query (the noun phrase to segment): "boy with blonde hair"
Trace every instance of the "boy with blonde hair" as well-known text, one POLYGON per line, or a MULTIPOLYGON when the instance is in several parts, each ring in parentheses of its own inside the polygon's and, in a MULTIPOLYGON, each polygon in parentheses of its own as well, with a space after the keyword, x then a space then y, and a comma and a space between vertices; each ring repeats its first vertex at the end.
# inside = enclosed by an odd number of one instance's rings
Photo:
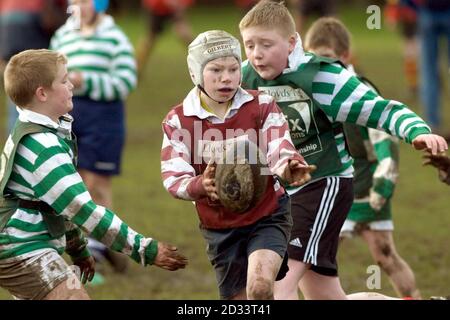
POLYGON ((0 285, 18 299, 89 299, 88 295, 75 275, 60 255, 66 250, 85 275, 91 279, 94 272, 93 263, 78 227, 114 250, 124 253, 143 266, 154 264, 164 269, 175 270, 186 265, 186 259, 178 253, 176 248, 145 237, 129 227, 111 211, 95 204, 76 170, 76 142, 71 132, 71 117, 66 114, 72 110, 72 84, 68 79, 65 56, 49 50, 26 50, 13 56, 6 67, 4 76, 6 93, 19 107, 19 118, 3 150, 0 161, 0 285))
MULTIPOLYGON (((373 258, 387 274, 398 295, 402 297, 412 297, 420 300, 420 293, 417 288, 413 271, 396 250, 393 237, 394 228, 391 211, 391 200, 399 173, 398 166, 399 154, 398 139, 382 131, 345 123, 344 128, 347 144, 354 160, 354 201, 346 220, 341 230, 341 237, 350 237, 355 234, 361 236, 367 243, 371 254, 373 258)), ((357 76, 350 62, 351 37, 350 33, 343 23, 337 19, 332 17, 319 19, 311 25, 305 36, 305 49, 318 55, 340 60, 350 72, 357 76)), ((363 78, 357 78, 370 87, 370 83, 363 78)))
POLYGON ((275 285, 275 298, 296 299, 298 284, 302 279, 302 292, 307 299, 347 299, 338 279, 336 257, 340 231, 353 201, 353 161, 345 145, 342 123, 347 122, 378 129, 398 137, 413 145, 417 149, 429 149, 433 154, 448 149, 446 141, 441 137, 433 134, 425 122, 400 102, 383 99, 338 63, 303 51, 300 37, 295 31, 295 24, 291 15, 283 3, 262 0, 249 11, 240 22, 239 26, 248 60, 243 65, 243 87, 262 90, 272 95, 279 104, 289 123, 291 136, 295 146, 309 164, 318 166, 310 182, 302 187, 287 189, 291 196, 294 224, 288 249, 290 269, 286 277, 275 285))

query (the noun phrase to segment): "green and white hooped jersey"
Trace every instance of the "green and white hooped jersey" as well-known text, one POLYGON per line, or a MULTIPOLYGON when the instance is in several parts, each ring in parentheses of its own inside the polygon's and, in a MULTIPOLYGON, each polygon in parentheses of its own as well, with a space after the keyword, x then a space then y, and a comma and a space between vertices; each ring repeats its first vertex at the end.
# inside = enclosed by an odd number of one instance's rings
MULTIPOLYGON (((431 133, 430 129, 424 121, 406 106, 398 101, 384 99, 363 83, 354 75, 337 63, 331 63, 310 53, 304 53, 298 44, 289 57, 289 67, 278 77, 271 81, 266 81, 258 76, 248 61, 243 63, 243 88, 262 89, 273 95, 284 112, 288 108, 292 109, 291 114, 296 113, 298 118, 289 119, 293 115, 287 114, 289 120, 292 139, 297 149, 310 164, 317 164, 309 154, 310 149, 303 150, 301 144, 296 143, 296 134, 300 132, 317 136, 317 132, 311 129, 316 123, 319 128, 318 119, 329 121, 330 125, 323 127, 331 133, 333 124, 342 123, 351 123, 380 130, 397 137, 409 143, 420 134, 431 133), (295 101, 286 101, 287 93, 295 93, 299 98, 295 101), (304 101, 310 107, 307 113, 304 101), (295 103, 298 107, 290 106, 295 103), (315 72, 311 75, 311 70, 315 72), (283 103, 288 105, 283 107, 283 103), (310 108, 315 105, 314 109, 310 108)), ((339 154, 340 165, 333 173, 326 169, 313 176, 313 181, 326 176, 334 176, 351 177, 353 172, 352 159, 345 145, 344 134, 335 131, 332 138, 339 154)), ((322 154, 318 159, 323 159, 326 153, 322 154)))
MULTIPOLYGON (((73 154, 64 137, 59 134, 58 125, 46 116, 26 110, 19 115, 19 120, 24 122, 28 121, 47 128, 41 132, 25 135, 16 147, 16 151, 13 156, 10 151, 11 143, 5 149, 3 154, 8 153, 8 157, 13 160, 12 171, 6 186, 5 193, 24 199, 44 201, 52 207, 58 215, 80 227, 83 231, 112 249, 128 255, 137 262, 143 265, 152 263, 157 251, 157 241, 144 237, 132 229, 110 210, 94 203, 73 163, 73 154)), ((25 256, 37 250, 46 249, 53 249, 62 254, 66 245, 65 236, 53 237, 50 233, 41 213, 37 210, 17 208, 14 213, 8 220, 5 227, 0 233, 0 259, 13 259, 19 256, 25 256)))
POLYGON ((243 80, 244 86, 255 87, 273 96, 282 110, 289 124, 291 138, 296 148, 308 163, 317 165, 317 169, 312 175, 313 179, 334 175, 351 167, 351 159, 345 158, 347 167, 343 168, 342 156, 347 157, 347 155, 340 155, 340 151, 346 152, 342 124, 331 122, 320 108, 319 104, 315 102, 311 96, 313 78, 318 71, 321 63, 331 61, 315 57, 300 71, 292 72, 281 75, 274 80, 267 81, 260 78, 254 70, 248 64, 244 69, 244 75, 243 80), (337 145, 336 138, 339 141, 337 145))
POLYGON ((131 91, 135 89, 137 82, 136 64, 133 51, 133 47, 124 33, 115 23, 111 16, 105 15, 97 27, 93 35, 87 36, 82 35, 75 21, 71 16, 64 25, 56 32, 51 41, 50 48, 66 55, 68 59, 67 67, 69 71, 80 71, 84 80, 83 87, 74 91, 75 96, 84 96, 96 101, 108 101, 125 100, 131 91))

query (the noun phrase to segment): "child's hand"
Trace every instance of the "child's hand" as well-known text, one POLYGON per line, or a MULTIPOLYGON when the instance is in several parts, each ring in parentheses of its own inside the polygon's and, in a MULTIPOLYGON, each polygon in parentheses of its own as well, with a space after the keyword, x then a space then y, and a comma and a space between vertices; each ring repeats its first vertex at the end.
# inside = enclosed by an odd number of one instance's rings
POLYGON ((450 184, 450 160, 449 156, 445 153, 441 153, 436 155, 433 155, 428 152, 426 152, 423 156, 425 160, 423 161, 423 165, 431 165, 438 169, 439 177, 440 180, 445 183, 450 184))
POLYGON ((297 160, 290 160, 288 164, 285 168, 284 172, 281 178, 288 182, 291 187, 297 187, 302 185, 311 180, 311 176, 310 173, 317 169, 315 165, 308 165, 301 162, 297 160))
POLYGON ((202 176, 202 185, 206 192, 208 197, 213 201, 215 201, 219 200, 215 184, 215 174, 216 164, 211 161, 207 166, 202 176))
POLYGON ((434 134, 422 134, 418 136, 412 141, 412 143, 413 147, 417 150, 421 150, 425 149, 430 152, 431 152, 432 155, 436 155, 438 153, 446 151, 448 147, 446 140, 442 137, 438 135, 434 134))
POLYGON ((165 270, 174 271, 181 268, 185 268, 188 262, 187 258, 178 252, 178 249, 174 246, 160 242, 158 242, 158 251, 155 260, 153 264, 165 270))
POLYGON ((74 265, 78 266, 80 269, 80 278, 82 282, 82 284, 84 284, 88 281, 92 280, 95 274, 95 261, 93 257, 92 256, 88 256, 88 257, 77 259, 73 261, 74 265))
POLYGON ((428 152, 425 152, 423 156, 425 160, 423 161, 423 165, 431 165, 439 169, 447 171, 450 167, 450 160, 449 156, 445 153, 441 153, 434 155, 428 152))

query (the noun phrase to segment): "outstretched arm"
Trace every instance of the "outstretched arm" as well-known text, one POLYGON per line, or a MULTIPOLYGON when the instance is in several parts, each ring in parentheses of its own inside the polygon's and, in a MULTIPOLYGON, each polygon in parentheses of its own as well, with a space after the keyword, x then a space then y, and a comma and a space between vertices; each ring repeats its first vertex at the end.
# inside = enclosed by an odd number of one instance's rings
MULTIPOLYGON (((130 256, 135 261, 143 265, 154 264, 158 256, 167 255, 174 257, 173 252, 158 252, 158 241, 151 238, 146 238, 131 228, 110 210, 94 203, 81 178, 77 172, 69 155, 69 148, 54 135, 50 134, 36 134, 25 137, 21 143, 34 155, 29 157, 34 159, 33 164, 26 169, 18 167, 19 173, 28 183, 34 192, 36 197, 50 205, 56 212, 80 227, 83 231, 112 249, 130 256)), ((186 266, 186 260, 176 257, 174 264, 175 269, 186 266)))
POLYGON ((443 138, 432 134, 428 125, 415 113, 402 103, 394 100, 385 99, 380 96, 347 70, 336 64, 322 64, 313 81, 313 98, 321 104, 321 108, 326 114, 330 121, 353 123, 362 126, 381 130, 412 144, 417 149, 429 149, 433 154, 447 150, 447 144, 443 138))

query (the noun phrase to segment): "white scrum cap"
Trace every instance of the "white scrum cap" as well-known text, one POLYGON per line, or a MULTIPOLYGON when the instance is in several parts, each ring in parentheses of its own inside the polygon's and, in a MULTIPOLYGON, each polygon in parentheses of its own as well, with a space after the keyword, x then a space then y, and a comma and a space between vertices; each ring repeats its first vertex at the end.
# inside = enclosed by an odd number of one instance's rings
POLYGON ((221 30, 211 30, 202 33, 197 36, 188 47, 188 52, 187 61, 190 75, 194 85, 204 87, 203 74, 203 69, 208 62, 215 59, 223 57, 234 56, 238 61, 241 66, 241 49, 239 41, 233 35, 221 30))

